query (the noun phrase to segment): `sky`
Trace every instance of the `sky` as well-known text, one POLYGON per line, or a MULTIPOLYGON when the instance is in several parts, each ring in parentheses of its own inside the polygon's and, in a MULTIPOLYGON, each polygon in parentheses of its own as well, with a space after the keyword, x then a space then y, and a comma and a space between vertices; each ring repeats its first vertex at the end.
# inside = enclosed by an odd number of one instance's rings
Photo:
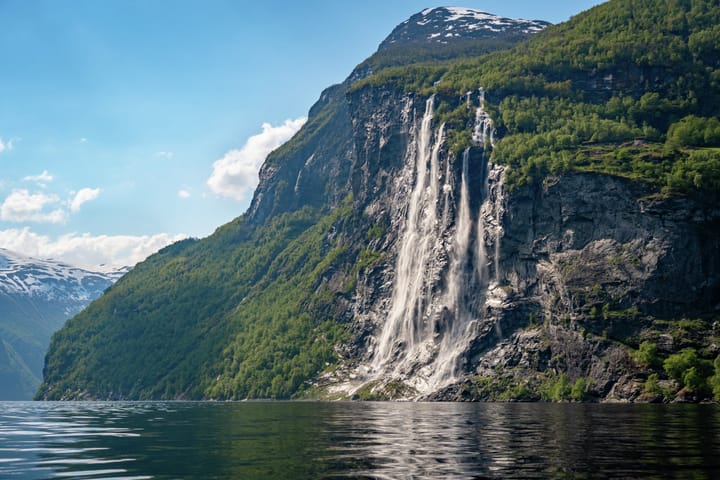
MULTIPOLYGON (((95 269, 132 265, 169 243, 186 237, 203 237, 247 210, 257 181, 257 172, 267 154, 287 140, 303 125, 308 111, 325 87, 341 82, 356 65, 373 53, 395 26, 426 7, 444 6, 423 0, 305 0, 301 2, 273 0, 0 0, 0 246, 31 257, 56 259, 95 269)), ((596 0, 472 0, 449 3, 512 18, 538 19, 559 23, 597 4, 596 0)))

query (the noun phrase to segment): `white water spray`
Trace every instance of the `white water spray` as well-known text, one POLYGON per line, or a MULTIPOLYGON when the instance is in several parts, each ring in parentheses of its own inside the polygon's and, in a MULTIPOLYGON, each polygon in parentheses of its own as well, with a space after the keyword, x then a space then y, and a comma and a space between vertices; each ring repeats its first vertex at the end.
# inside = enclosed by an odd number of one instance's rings
POLYGON ((458 358, 466 348, 467 330, 472 321, 472 316, 467 310, 466 292, 470 282, 467 273, 467 266, 470 260, 469 256, 473 223, 470 208, 469 175, 469 164, 470 148, 462 153, 462 164, 460 196, 457 212, 456 224, 450 256, 450 266, 447 277, 446 295, 444 301, 446 315, 438 319, 438 330, 442 331, 442 336, 427 384, 428 391, 435 390, 449 384, 458 374, 458 358))
POLYGON ((465 149, 462 156, 461 191, 456 223, 450 269, 448 277, 448 286, 447 305, 453 314, 458 315, 460 306, 463 302, 462 295, 465 284, 463 274, 465 266, 468 260, 468 252, 471 238, 472 222, 470 210, 470 199, 468 183, 469 171, 469 149, 465 149))
POLYGON ((441 144, 444 140, 444 129, 441 125, 432 146, 432 122, 434 111, 434 97, 430 97, 426 103, 426 108, 416 140, 407 153, 409 157, 415 156, 415 183, 410 196, 406 222, 398 254, 391 309, 378 340, 371 368, 377 372, 392 363, 398 354, 404 354, 405 361, 401 360, 396 366, 402 367, 406 361, 418 355, 422 339, 432 334, 432 326, 425 321, 429 290, 426 284, 428 268, 431 258, 432 244, 436 236, 437 210, 439 191, 439 174, 438 158, 441 144), (404 352, 397 352, 398 347, 404 348, 404 352))
POLYGON ((495 214, 495 220, 494 259, 494 279, 496 284, 499 285, 502 280, 502 275, 500 267, 501 244, 501 240, 503 232, 502 223, 502 216, 504 212, 503 201, 503 182, 504 178, 501 174, 497 180, 497 186, 495 194, 493 207, 495 214))

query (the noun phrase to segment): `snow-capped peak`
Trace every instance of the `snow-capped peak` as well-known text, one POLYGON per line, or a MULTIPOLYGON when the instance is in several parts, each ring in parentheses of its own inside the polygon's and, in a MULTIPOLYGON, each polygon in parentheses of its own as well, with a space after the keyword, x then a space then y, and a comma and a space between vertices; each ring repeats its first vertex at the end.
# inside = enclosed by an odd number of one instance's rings
POLYGON ((125 273, 127 269, 116 270, 111 272, 95 272, 72 266, 59 261, 35 259, 4 249, 0 247, 0 292, 7 294, 44 298, 48 300, 61 299, 65 302, 78 302, 84 304, 95 298, 125 273))
POLYGON ((547 22, 535 20, 511 19, 464 7, 436 7, 423 10, 398 26, 383 43, 380 48, 405 43, 414 43, 425 42, 445 44, 460 40, 465 40, 477 38, 487 38, 502 35, 530 34, 538 32, 551 25, 547 22))

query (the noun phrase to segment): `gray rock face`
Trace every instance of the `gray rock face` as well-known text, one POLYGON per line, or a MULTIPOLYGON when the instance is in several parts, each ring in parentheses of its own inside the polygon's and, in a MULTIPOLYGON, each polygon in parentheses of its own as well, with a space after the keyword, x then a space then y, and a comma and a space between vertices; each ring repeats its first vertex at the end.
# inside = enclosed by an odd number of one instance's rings
POLYGON ((327 88, 309 113, 308 121, 293 141, 271 153, 259 172, 260 181, 245 217, 252 222, 261 223, 273 215, 299 208, 304 205, 315 206, 337 206, 348 193, 347 184, 348 175, 355 156, 348 105, 345 95, 348 82, 327 88))
POLYGON ((546 297, 551 291, 559 296, 558 306, 553 309, 545 302, 544 309, 574 312, 584 307, 601 306, 598 302, 607 303, 615 310, 636 307, 641 313, 659 316, 691 315, 711 311, 718 298, 720 255, 717 231, 720 209, 688 198, 663 198, 648 196, 649 191, 641 185, 627 180, 594 174, 574 174, 546 181, 542 188, 525 188, 509 197, 501 261, 509 283, 526 297, 538 295, 546 297))
POLYGON ((645 375, 618 341, 638 343, 642 331, 650 327, 649 316, 666 319, 705 314, 716 309, 720 284, 720 240, 717 235, 720 227, 720 212, 715 206, 685 198, 652 197, 643 185, 623 179, 593 174, 572 174, 547 180, 542 187, 525 187, 506 197, 507 209, 503 221, 502 249, 499 262, 507 297, 501 308, 494 310, 484 321, 511 327, 503 329, 503 336, 476 339, 468 359, 476 374, 494 378, 498 367, 515 369, 514 379, 535 375, 539 372, 566 373, 571 379, 585 377, 592 380, 592 393, 600 398, 634 400, 639 392, 630 387, 645 375))

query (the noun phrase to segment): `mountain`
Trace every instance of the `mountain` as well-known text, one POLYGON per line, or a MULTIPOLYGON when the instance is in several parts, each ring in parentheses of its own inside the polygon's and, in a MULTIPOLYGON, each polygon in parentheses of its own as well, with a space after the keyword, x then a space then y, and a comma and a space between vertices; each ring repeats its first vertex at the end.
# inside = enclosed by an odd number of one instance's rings
POLYGON ((444 44, 463 42, 471 42, 477 39, 496 39, 513 36, 520 36, 539 32, 551 24, 547 22, 535 20, 510 19, 467 8, 453 7, 438 7, 426 9, 414 15, 394 29, 391 33, 379 46, 379 51, 404 44, 418 44, 423 45, 435 43, 444 44))
POLYGON ((720 314, 720 43, 720 6, 708 0, 685 2, 613 0, 535 33, 544 23, 511 22, 461 8, 427 9, 399 26, 372 57, 359 64, 344 83, 325 89, 297 136, 270 154, 260 172, 260 182, 248 211, 204 240, 185 240, 161 250, 116 283, 103 297, 69 321, 52 339, 38 399, 106 398, 337 398, 458 400, 595 400, 646 401, 698 400, 720 395, 720 341, 716 327, 720 314), (445 43, 438 41, 440 32, 463 32, 445 43))
POLYGON ((124 272, 100 273, 92 272, 54 261, 33 259, 0 248, 0 319, 0 400, 31 399, 41 381, 44 356, 52 334, 61 327, 66 320, 79 312, 93 300, 101 295, 124 272))

